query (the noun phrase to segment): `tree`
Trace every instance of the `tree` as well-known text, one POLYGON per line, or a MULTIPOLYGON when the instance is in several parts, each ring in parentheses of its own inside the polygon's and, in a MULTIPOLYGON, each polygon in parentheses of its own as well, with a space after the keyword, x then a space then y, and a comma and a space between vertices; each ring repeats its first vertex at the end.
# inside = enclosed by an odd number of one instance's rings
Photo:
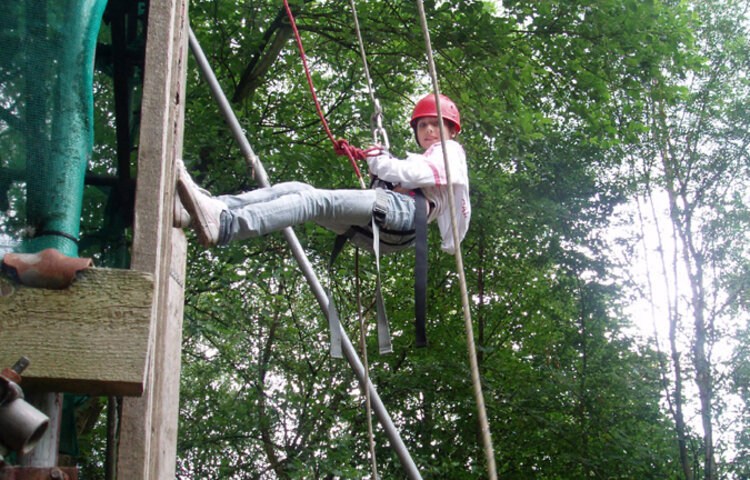
MULTIPOLYGON (((649 271, 649 277, 664 279, 668 296, 669 343, 672 361, 671 370, 670 403, 676 426, 685 478, 702 477, 706 479, 723 478, 731 468, 716 461, 727 459, 729 440, 716 433, 742 429, 732 412, 727 383, 733 369, 725 352, 731 352, 736 341, 731 335, 747 322, 747 309, 741 294, 747 284, 748 174, 748 85, 747 4, 718 1, 692 5, 692 22, 696 40, 692 47, 703 57, 676 57, 662 69, 667 73, 653 81, 644 122, 650 125, 641 145, 632 152, 645 205, 664 191, 668 205, 666 218, 651 218, 660 222, 657 254, 662 271, 649 271), (702 465, 696 471, 689 450, 689 434, 685 411, 691 404, 684 394, 685 383, 691 374, 694 378, 702 427, 701 451, 702 465), (677 96, 664 94, 663 87, 667 84, 679 86, 683 91, 677 96), (689 349, 689 365, 683 360, 682 349, 689 349)), ((658 215, 659 204, 650 208, 658 215)))

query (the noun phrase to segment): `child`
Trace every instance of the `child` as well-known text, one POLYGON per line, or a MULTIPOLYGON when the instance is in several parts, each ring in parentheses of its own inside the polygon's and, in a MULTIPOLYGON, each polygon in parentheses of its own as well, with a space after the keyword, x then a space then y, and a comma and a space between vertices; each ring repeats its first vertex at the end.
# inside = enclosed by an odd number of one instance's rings
MULTIPOLYGON (((414 190, 420 189, 427 203, 427 222, 437 219, 442 239, 442 249, 453 254, 456 248, 452 233, 447 184, 434 94, 430 94, 421 99, 416 105, 410 122, 418 144, 425 151, 421 154, 408 154, 405 162, 381 153, 367 157, 370 174, 395 186, 392 190, 380 188, 364 190, 322 190, 300 182, 288 182, 235 195, 212 197, 194 183, 182 165, 179 170, 177 185, 179 197, 190 216, 199 241, 203 246, 224 245, 231 241, 261 236, 290 226, 312 221, 338 234, 343 234, 353 227, 366 230, 373 217, 393 248, 380 251, 388 252, 413 245, 415 226, 415 199, 414 190)), ((445 125, 447 158, 450 164, 456 209, 456 220, 461 241, 467 231, 471 212, 466 161, 463 149, 454 139, 460 130, 460 118, 458 109, 450 99, 441 95, 440 104, 445 125)))

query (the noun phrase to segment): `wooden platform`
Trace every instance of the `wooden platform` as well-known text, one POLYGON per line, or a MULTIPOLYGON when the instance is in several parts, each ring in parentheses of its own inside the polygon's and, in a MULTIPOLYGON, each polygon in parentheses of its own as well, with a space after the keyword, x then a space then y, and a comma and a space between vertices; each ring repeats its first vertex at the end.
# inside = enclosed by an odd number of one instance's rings
POLYGON ((150 322, 154 291, 153 275, 139 271, 91 268, 82 271, 70 287, 64 290, 46 290, 21 286, 0 274, 0 369, 11 366, 22 356, 28 357, 32 363, 23 373, 21 387, 26 391, 64 392, 97 395, 140 396, 143 391, 146 372, 150 322))

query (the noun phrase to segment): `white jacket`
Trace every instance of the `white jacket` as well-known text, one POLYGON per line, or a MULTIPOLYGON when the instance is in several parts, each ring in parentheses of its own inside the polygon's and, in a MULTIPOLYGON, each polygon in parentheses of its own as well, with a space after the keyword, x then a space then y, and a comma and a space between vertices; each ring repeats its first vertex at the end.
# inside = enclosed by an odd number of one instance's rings
MULTIPOLYGON (((441 249, 453 255, 456 249, 452 232, 450 208, 444 159, 441 142, 436 142, 422 154, 408 153, 406 160, 400 160, 383 154, 367 158, 369 171, 381 179, 408 189, 421 188, 425 197, 435 205, 429 215, 428 222, 437 219, 442 239, 441 249)), ((445 142, 451 176, 456 212, 456 221, 460 242, 464 238, 469 226, 471 211, 468 175, 465 152, 460 144, 452 139, 445 142)))

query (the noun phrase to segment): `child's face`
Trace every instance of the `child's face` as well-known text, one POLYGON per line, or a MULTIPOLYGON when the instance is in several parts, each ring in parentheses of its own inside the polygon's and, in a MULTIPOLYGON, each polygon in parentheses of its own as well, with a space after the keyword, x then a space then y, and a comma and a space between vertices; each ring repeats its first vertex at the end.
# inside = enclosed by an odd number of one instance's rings
MULTIPOLYGON (((441 141, 440 132, 438 127, 439 123, 437 117, 422 117, 417 120, 416 130, 417 128, 417 139, 420 146, 425 150, 434 144, 441 141)), ((455 127, 448 121, 444 120, 444 125, 449 138, 454 138, 457 133, 455 127)))

